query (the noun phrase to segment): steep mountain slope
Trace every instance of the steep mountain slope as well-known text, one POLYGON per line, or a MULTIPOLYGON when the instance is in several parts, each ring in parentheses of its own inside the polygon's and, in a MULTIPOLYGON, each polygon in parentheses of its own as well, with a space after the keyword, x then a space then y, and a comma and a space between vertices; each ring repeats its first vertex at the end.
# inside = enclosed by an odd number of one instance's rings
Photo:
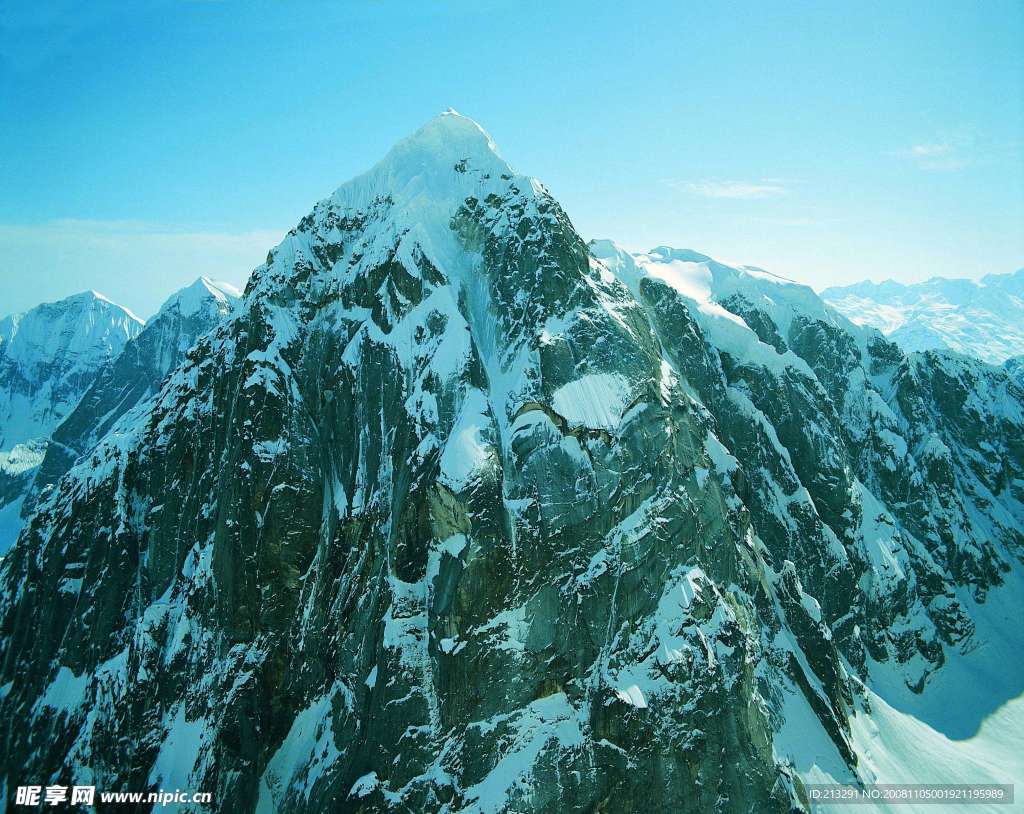
POLYGON ((1024 522, 1024 394, 1001 369, 939 354, 904 355, 896 346, 839 318, 808 289, 666 248, 635 258, 606 243, 586 245, 543 186, 510 170, 475 123, 449 112, 395 147, 382 163, 318 204, 256 270, 234 314, 192 348, 152 401, 125 416, 50 491, 0 572, 0 716, 25 723, 0 732, 0 756, 8 790, 26 775, 111 787, 208 789, 223 811, 807 811, 804 779, 883 777, 878 744, 894 729, 868 731, 882 693, 922 699, 980 635, 1019 566, 1024 522))
POLYGON ((1006 369, 1010 376, 1014 378, 1018 383, 1024 386, 1024 355, 1020 356, 1010 357, 1003 363, 1003 367, 1006 369))
POLYGON ((907 351, 949 349, 999 365, 1010 356, 1024 354, 1024 268, 1012 274, 988 275, 976 282, 970 280, 935 278, 919 284, 903 285, 890 280, 879 284, 865 282, 850 286, 828 288, 822 292, 822 298, 856 323, 877 328, 907 351))
POLYGON ((92 290, 57 302, 42 304, 25 313, 0 319, 0 556, 13 544, 21 524, 20 511, 25 490, 42 458, 47 438, 60 421, 73 409, 101 367, 122 350, 125 344, 141 330, 143 322, 126 310, 92 290))
POLYGON ((121 418, 140 402, 156 393, 164 378, 181 363, 187 350, 201 337, 226 317, 242 294, 229 284, 199 278, 195 282, 172 295, 136 337, 126 345, 121 353, 102 367, 76 407, 53 432, 43 460, 35 477, 33 489, 36 495, 53 484, 121 418))
MULTIPOLYGON (((844 655, 856 666, 880 661, 899 673, 902 685, 920 690, 948 655, 949 646, 970 638, 975 628, 968 608, 1018 567, 1021 551, 1020 460, 1021 386, 1001 370, 958 355, 933 352, 905 355, 877 331, 857 327, 833 312, 810 289, 755 270, 733 269, 691 252, 662 248, 634 257, 600 241, 592 249, 631 284, 640 297, 662 285, 672 289, 717 352, 728 384, 724 404, 713 385, 686 374, 720 424, 722 440, 736 457, 752 488, 744 496, 755 530, 774 554, 794 562, 804 581, 814 586, 844 655), (729 425, 745 413, 773 429, 778 454, 789 466, 763 466, 771 451, 749 445, 729 425)), ((680 366, 692 370, 692 359, 680 366)))

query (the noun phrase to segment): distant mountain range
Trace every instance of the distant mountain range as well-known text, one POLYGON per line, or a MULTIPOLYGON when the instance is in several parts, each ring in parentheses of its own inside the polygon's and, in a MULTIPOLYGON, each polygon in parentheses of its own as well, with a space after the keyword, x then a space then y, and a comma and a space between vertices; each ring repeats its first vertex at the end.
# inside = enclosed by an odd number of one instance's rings
POLYGON ((947 349, 999 364, 1011 357, 1024 354, 1024 268, 1012 274, 987 275, 980 280, 934 278, 922 283, 905 285, 891 280, 880 283, 864 282, 849 286, 828 288, 820 293, 823 299, 856 323, 877 328, 907 351, 947 349))

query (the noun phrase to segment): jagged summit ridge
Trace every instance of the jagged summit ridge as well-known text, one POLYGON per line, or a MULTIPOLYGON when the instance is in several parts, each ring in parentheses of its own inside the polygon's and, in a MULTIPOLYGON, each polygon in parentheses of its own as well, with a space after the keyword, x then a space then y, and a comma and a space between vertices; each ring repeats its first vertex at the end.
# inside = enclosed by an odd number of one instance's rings
POLYGON ((266 291, 288 284, 279 269, 309 263, 314 274, 353 268, 355 264, 370 266, 398 253, 406 256, 406 267, 416 268, 412 255, 428 258, 432 266, 458 277, 466 251, 451 227, 453 220, 469 204, 482 210, 513 198, 535 210, 547 193, 538 181, 516 174, 498 154, 493 140, 476 122, 453 111, 446 111, 394 146, 381 161, 365 173, 341 185, 332 195, 318 202, 314 208, 268 255, 268 263, 254 272, 247 289, 266 291), (344 238, 358 231, 358 245, 344 238))

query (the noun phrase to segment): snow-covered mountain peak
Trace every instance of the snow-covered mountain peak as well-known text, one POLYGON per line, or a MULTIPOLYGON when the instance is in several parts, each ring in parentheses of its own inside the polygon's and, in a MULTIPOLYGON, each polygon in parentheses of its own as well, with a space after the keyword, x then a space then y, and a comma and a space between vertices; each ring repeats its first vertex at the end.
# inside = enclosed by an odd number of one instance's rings
POLYGON ((225 314, 242 297, 241 292, 231 284, 201 276, 190 285, 176 292, 166 300, 159 310, 159 314, 164 314, 174 309, 182 316, 187 317, 195 314, 201 310, 215 310, 225 314))
POLYGON ((824 308, 819 298, 810 287, 768 271, 751 266, 729 266, 694 250, 660 246, 645 252, 630 254, 608 239, 590 242, 590 248, 594 256, 610 265, 615 272, 616 268, 632 269, 632 273, 661 279, 689 299, 706 306, 738 294, 775 313, 782 307, 796 307, 832 322, 834 316, 824 308))
POLYGON ((492 163, 496 168, 508 170, 508 166, 500 157, 497 146, 489 134, 474 120, 450 109, 428 121, 414 133, 398 142, 379 164, 393 163, 400 159, 414 156, 421 157, 428 161, 442 161, 449 158, 492 163))
MULTIPOLYGON (((13 408, 7 411, 9 426, 22 428, 20 437, 37 436, 7 452, 0 443, 0 483, 6 475, 7 485, 0 489, 0 555, 14 543, 25 519, 34 511, 36 499, 56 481, 127 413, 156 392, 168 373, 178 366, 194 343, 230 314, 241 295, 233 286, 202 277, 169 297, 156 315, 114 355, 96 356, 88 361, 100 366, 85 371, 75 392, 80 398, 68 398, 48 412, 28 402, 11 386, 13 408), (25 429, 25 420, 36 418, 25 429)), ((4 402, 3 379, 0 379, 0 442, 6 437, 3 408, 4 402)), ((59 368, 67 360, 59 356, 49 360, 51 367, 59 368)), ((48 377, 37 389, 44 394, 51 385, 48 377)), ((0 376, 3 372, 3 354, 0 348, 0 376)))
POLYGON ((449 110, 397 143, 373 168, 340 186, 332 195, 317 204, 268 256, 266 263, 255 270, 245 291, 257 300, 284 293, 286 300, 295 294, 298 277, 309 282, 309 291, 320 291, 361 279, 394 260, 416 279, 429 266, 458 286, 468 281, 464 278, 483 242, 501 233, 514 242, 528 237, 515 231, 521 228, 539 237, 541 221, 571 228, 567 218, 540 182, 515 172, 500 156, 492 139, 475 121, 449 110))
POLYGON ((126 344, 143 329, 142 320, 97 292, 89 290, 0 320, 0 553, 4 552, 17 535, 24 491, 34 469, 42 459, 47 437, 76 405, 104 364, 122 352, 126 344))
POLYGON ((867 333, 825 305, 810 287, 753 267, 732 267, 692 250, 661 246, 647 252, 629 253, 608 240, 590 242, 590 252, 641 299, 643 278, 666 284, 687 303, 698 323, 716 345, 739 358, 750 358, 771 369, 779 369, 791 364, 807 373, 805 362, 789 351, 785 338, 794 322, 812 319, 841 329, 854 336, 862 349, 868 339, 867 333), (766 330, 761 315, 767 315, 772 322, 772 330, 766 330))
POLYGON ((26 312, 0 320, 0 356, 5 362, 29 365, 46 363, 55 358, 64 358, 97 352, 109 357, 119 352, 125 341, 138 333, 145 322, 128 310, 95 291, 88 290, 55 302, 44 303, 26 312))
POLYGON ((375 200, 389 198, 398 211, 406 211, 421 216, 434 212, 447 215, 452 205, 458 206, 469 196, 493 191, 514 178, 532 183, 518 176, 500 156, 493 140, 475 121, 450 110, 433 118, 411 135, 398 142, 379 163, 367 172, 342 185, 332 196, 332 203, 347 209, 363 210, 375 200))
POLYGON ((94 289, 88 289, 56 302, 48 304, 58 306, 65 304, 69 307, 91 308, 95 307, 102 311, 109 311, 115 314, 122 313, 127 316, 129 320, 136 322, 140 326, 145 325, 145 320, 126 307, 116 302, 101 292, 94 289))

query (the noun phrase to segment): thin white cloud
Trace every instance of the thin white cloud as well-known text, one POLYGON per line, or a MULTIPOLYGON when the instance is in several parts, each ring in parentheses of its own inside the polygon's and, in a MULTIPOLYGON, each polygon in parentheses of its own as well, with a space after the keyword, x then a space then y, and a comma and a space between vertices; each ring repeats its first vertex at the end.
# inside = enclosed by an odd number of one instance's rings
POLYGON ((799 228, 800 227, 812 227, 821 225, 829 221, 810 217, 779 217, 777 218, 758 218, 757 222, 775 226, 799 228))
POLYGON ((909 151, 913 156, 927 158, 946 155, 953 151, 953 146, 948 143, 920 143, 912 146, 909 151))
POLYGON ((669 182, 672 187, 684 189, 693 194, 708 198, 721 199, 760 199, 774 197, 785 194, 786 190, 785 186, 775 181, 766 179, 758 182, 744 181, 734 181, 708 180, 681 182, 669 182))
POLYGON ((911 160, 918 168, 926 171, 947 172, 964 169, 974 162, 969 153, 974 140, 971 136, 962 134, 958 136, 935 141, 915 143, 908 148, 895 151, 894 155, 911 160))

